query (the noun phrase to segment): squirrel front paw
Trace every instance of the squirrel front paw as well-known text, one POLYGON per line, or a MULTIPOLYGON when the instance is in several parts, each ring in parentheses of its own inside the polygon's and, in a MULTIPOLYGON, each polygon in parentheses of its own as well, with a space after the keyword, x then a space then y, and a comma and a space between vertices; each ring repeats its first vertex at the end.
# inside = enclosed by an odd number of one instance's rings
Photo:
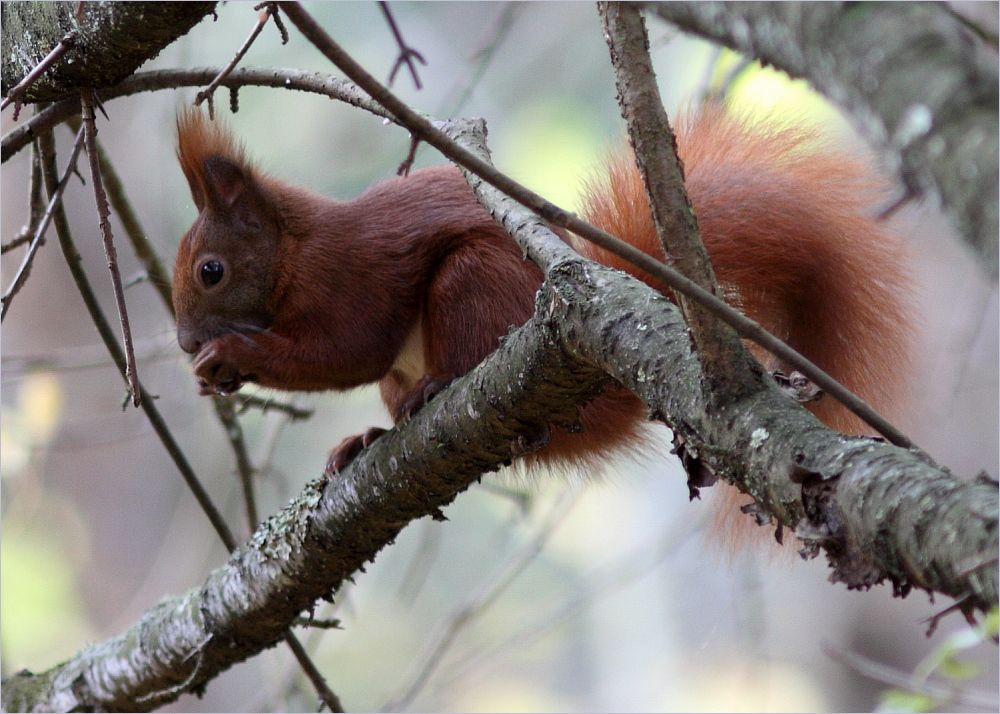
POLYGON ((251 381, 252 376, 244 373, 231 361, 227 357, 232 351, 227 349, 227 344, 231 341, 232 335, 228 334, 214 339, 210 342, 198 353, 193 362, 194 373, 198 381, 201 395, 213 395, 226 396, 239 390, 245 382, 251 381))
POLYGON ((377 427, 372 427, 366 433, 348 437, 330 451, 328 457, 324 473, 328 477, 336 474, 354 460, 362 450, 368 446, 376 439, 388 430, 377 427))

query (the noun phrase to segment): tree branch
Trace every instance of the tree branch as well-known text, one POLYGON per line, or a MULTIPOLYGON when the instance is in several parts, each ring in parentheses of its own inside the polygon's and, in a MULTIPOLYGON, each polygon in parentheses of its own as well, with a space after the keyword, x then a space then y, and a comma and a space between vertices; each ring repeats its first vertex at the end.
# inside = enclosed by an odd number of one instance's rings
MULTIPOLYGON (((683 170, 678 157, 676 140, 661 100, 648 48, 648 36, 638 7, 631 3, 599 2, 598 7, 615 72, 619 101, 633 151, 643 179, 654 223, 665 255, 672 267, 717 297, 721 294, 708 253, 702 241, 693 208, 684 185, 683 170)), ((679 293, 678 303, 691 330, 697 353, 705 366, 710 383, 710 392, 720 403, 738 397, 741 391, 756 388, 760 370, 734 330, 714 316, 711 311, 679 293)))
MULTIPOLYGON (((545 270, 546 281, 538 296, 535 317, 508 337, 503 346, 468 376, 455 382, 404 425, 383 435, 335 480, 312 482, 290 506, 261 525, 253 537, 199 587, 150 609, 130 630, 38 676, 21 672, 4 683, 3 702, 7 710, 76 709, 135 710, 156 707, 188 691, 198 691, 222 670, 278 642, 296 617, 320 598, 326 598, 396 536, 409 521, 424 515, 440 516, 440 509, 482 475, 544 443, 550 424, 573 425, 579 406, 600 392, 610 376, 643 398, 656 416, 675 430, 677 444, 690 466, 707 469, 738 484, 757 499, 758 515, 775 517, 805 540, 811 554, 825 548, 836 578, 851 587, 866 587, 888 577, 899 594, 916 587, 953 595, 968 608, 986 609, 997 600, 997 494, 995 482, 959 480, 918 454, 869 439, 851 438, 829 431, 767 381, 745 398, 720 410, 706 403, 701 385, 705 379, 678 311, 669 301, 640 282, 577 256, 534 214, 470 176, 478 196, 545 270)), ((437 124, 483 160, 485 126, 454 123, 437 124)))
MULTIPOLYGON (((577 419, 577 408, 600 391, 608 374, 644 398, 657 416, 673 427, 689 457, 749 490, 781 522, 795 529, 814 551, 825 548, 837 578, 852 587, 867 587, 887 577, 900 594, 915 586, 962 597, 969 606, 985 609, 996 600, 996 560, 972 572, 962 572, 997 555, 997 497, 995 484, 960 481, 914 453, 869 439, 845 437, 827 429, 773 386, 721 412, 709 410, 700 387, 703 376, 676 306, 637 280, 581 258, 550 232, 539 218, 476 179, 475 190, 503 224, 532 245, 548 276, 536 304, 536 315, 470 374, 452 384, 405 424, 382 435, 335 480, 312 482, 289 507, 263 523, 252 538, 201 586, 155 607, 123 635, 79 653, 74 659, 40 675, 21 674, 6 681, 3 694, 7 709, 36 707, 134 709, 144 695, 143 707, 163 704, 179 695, 178 685, 195 692, 219 672, 277 642, 286 627, 319 598, 327 598, 416 517, 435 515, 478 478, 543 442, 550 423, 568 425, 577 419), (51 687, 43 699, 28 698, 39 687, 51 687)), ((440 126, 466 143, 482 141, 483 127, 449 122, 440 126)))
POLYGON ((61 100, 84 89, 114 86, 176 39, 185 34, 216 6, 216 2, 3 2, 2 7, 2 92, 5 97, 70 31, 75 33, 73 45, 63 57, 27 88, 19 99, 22 103, 61 100))
MULTIPOLYGON (((325 95, 364 109, 378 116, 392 120, 391 115, 354 84, 326 73, 294 69, 262 68, 245 67, 236 69, 221 82, 221 86, 234 89, 249 85, 282 88, 325 95)), ((200 68, 161 70, 139 73, 129 77, 117 85, 98 92, 98 97, 102 102, 147 91, 206 85, 222 72, 222 67, 204 67, 200 68)), ((0 143, 0 161, 4 162, 26 146, 37 136, 81 111, 79 101, 74 98, 56 103, 7 133, 0 143)))

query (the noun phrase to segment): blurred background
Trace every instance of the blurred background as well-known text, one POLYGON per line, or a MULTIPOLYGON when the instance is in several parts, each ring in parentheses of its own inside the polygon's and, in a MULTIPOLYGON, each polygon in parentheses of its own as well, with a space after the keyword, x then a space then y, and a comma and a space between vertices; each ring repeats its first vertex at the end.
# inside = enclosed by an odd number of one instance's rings
MULTIPOLYGON (((825 562, 761 550, 728 556, 710 545, 705 533, 709 504, 688 501, 684 474, 672 456, 611 464, 597 484, 578 478, 525 482, 489 476, 446 509, 447 522, 415 521, 333 605, 319 606, 315 616, 341 618, 344 629, 301 634, 348 710, 583 711, 868 711, 878 706, 885 686, 860 677, 828 654, 835 649, 911 672, 951 642, 971 666, 969 687, 997 695, 997 649, 976 642, 960 615, 947 616, 930 639, 924 620, 952 604, 916 593, 897 601, 886 586, 856 593, 828 583, 825 562)), ((122 408, 124 385, 97 338, 51 232, 4 324, 2 346, 2 673, 49 668, 85 645, 117 634, 162 598, 196 587, 226 554, 140 411, 122 408)), ((426 60, 418 92, 405 69, 396 75, 395 90, 413 106, 431 116, 485 116, 496 165, 563 207, 573 208, 583 180, 623 132, 611 70, 596 10, 591 3, 428 3, 392 3, 403 36, 426 60)), ((961 477, 998 473, 998 295, 932 205, 906 206, 893 221, 912 250, 921 317, 920 372, 909 433, 961 477)), ((394 172, 410 145, 404 131, 323 96, 247 87, 233 116, 223 89, 215 105, 263 168, 283 179, 344 200, 394 172)), ((147 281, 126 289, 141 376, 188 457, 241 539, 247 535, 231 450, 208 400, 198 396, 187 358, 177 348, 170 317, 147 281)), ((195 88, 146 94, 110 102, 98 131, 152 242, 168 265, 195 211, 174 155, 174 113, 195 99, 195 88)), ((388 421, 374 387, 345 394, 293 395, 294 403, 316 410, 310 421, 291 423, 281 413, 250 411, 240 418, 256 465, 261 515, 275 512, 322 470, 327 450, 345 436, 388 421)), ((316 705, 286 649, 279 646, 211 681, 202 700, 184 697, 170 711, 307 710, 316 705)), ((664 102, 671 113, 737 67, 740 59, 651 20, 651 43, 664 102)), ((834 108, 782 75, 752 66, 732 79, 732 100, 818 124, 843 143, 863 148, 834 108)), ((306 3, 324 27, 376 76, 386 80, 398 51, 376 3, 306 3)), ((257 21, 251 3, 229 2, 142 69, 226 64, 257 21)), ((89 182, 71 182, 65 198, 75 238, 108 316, 115 314, 89 182)), ((269 24, 241 64, 332 70, 293 30, 286 47, 269 24)), ((27 220, 27 150, 2 167, 2 236, 8 242, 27 220)), ((118 222, 112 223, 125 281, 141 274, 118 222)), ((22 257, 15 250, 1 264, 6 287, 22 257)), ((66 127, 58 128, 61 166, 73 139, 66 127)), ((433 149, 420 148, 418 166, 444 162, 433 149)), ((988 2, 985 17, 996 32, 996 5, 988 2)))

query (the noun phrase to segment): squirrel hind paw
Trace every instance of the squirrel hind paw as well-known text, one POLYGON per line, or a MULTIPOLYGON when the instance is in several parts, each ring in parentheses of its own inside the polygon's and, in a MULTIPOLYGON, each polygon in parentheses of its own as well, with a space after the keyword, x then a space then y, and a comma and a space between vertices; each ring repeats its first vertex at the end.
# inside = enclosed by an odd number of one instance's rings
POLYGON ((372 427, 363 434, 354 435, 346 438, 329 452, 324 472, 324 476, 331 477, 336 475, 349 464, 368 446, 376 439, 388 430, 378 427, 372 427))
POLYGON ((433 377, 429 374, 425 374, 405 396, 392 412, 394 423, 399 423, 408 419, 427 404, 438 393, 451 383, 454 379, 448 378, 433 377))

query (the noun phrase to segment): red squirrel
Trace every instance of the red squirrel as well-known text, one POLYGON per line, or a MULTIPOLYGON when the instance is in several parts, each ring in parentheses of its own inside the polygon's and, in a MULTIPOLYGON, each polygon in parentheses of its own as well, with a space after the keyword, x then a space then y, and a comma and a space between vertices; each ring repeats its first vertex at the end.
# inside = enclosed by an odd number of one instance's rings
MULTIPOLYGON (((172 282, 179 346, 192 355, 202 394, 236 392, 244 382, 291 391, 342 390, 376 382, 395 424, 408 417, 451 380, 467 373, 499 345, 499 339, 531 316, 543 275, 477 201, 456 167, 427 168, 377 184, 352 201, 335 201, 283 183, 259 171, 227 131, 193 110, 178 117, 178 157, 200 214, 180 243, 172 282)), ((912 323, 907 311, 909 283, 901 244, 871 215, 873 194, 880 185, 863 163, 827 147, 813 130, 756 123, 709 104, 682 117, 676 131, 688 189, 703 238, 728 299, 876 407, 891 413, 903 395, 912 323)), ((555 430, 536 458, 541 462, 592 462, 639 439, 648 410, 633 394, 615 386, 581 410, 582 433, 555 430)), ((587 221, 663 259, 640 176, 628 151, 611 157, 602 176, 590 185, 583 214, 587 221)), ((808 405, 828 426, 862 434, 865 427, 831 398, 808 405)), ((377 428, 346 440, 331 451, 326 471, 337 471, 384 430, 377 428)), ((635 274, 636 270, 587 243, 576 246, 584 255, 635 274)))

